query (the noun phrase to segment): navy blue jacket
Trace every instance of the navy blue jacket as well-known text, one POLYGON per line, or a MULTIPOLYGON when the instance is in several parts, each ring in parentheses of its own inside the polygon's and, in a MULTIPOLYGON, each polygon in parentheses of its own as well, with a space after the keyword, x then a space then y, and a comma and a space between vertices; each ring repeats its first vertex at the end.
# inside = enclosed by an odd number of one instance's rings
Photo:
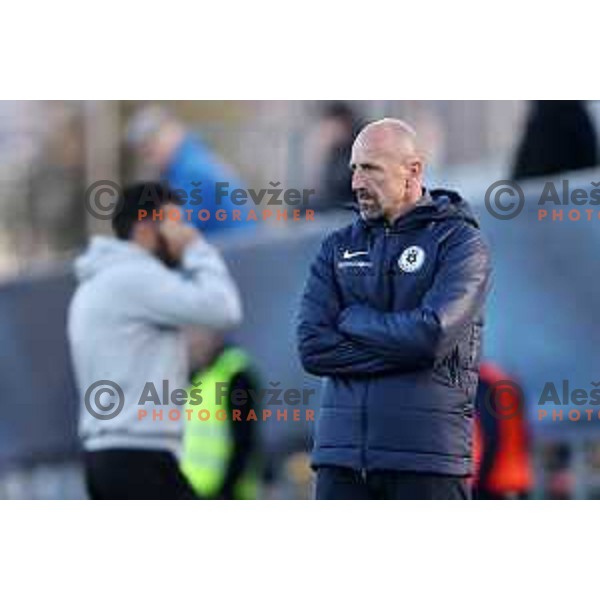
POLYGON ((467 203, 455 192, 437 190, 424 194, 416 207, 389 226, 384 220, 360 220, 327 236, 311 269, 300 308, 298 331, 299 354, 306 372, 326 377, 316 429, 312 466, 331 465, 362 469, 387 469, 462 475, 470 474, 473 417, 483 323, 483 308, 489 285, 490 267, 489 252, 467 203))

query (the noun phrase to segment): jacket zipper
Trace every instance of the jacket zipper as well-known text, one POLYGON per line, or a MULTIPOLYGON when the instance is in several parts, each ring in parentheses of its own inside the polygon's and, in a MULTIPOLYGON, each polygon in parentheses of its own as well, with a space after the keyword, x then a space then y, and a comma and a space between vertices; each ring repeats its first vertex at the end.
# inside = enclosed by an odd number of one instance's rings
MULTIPOLYGON (((361 448, 361 467, 360 472, 362 481, 367 482, 367 463, 366 452, 367 440, 368 420, 367 416, 368 412, 367 400, 370 389, 370 381, 367 381, 367 392, 362 399, 362 436, 363 442, 361 448)), ((390 227, 386 222, 384 225, 384 239, 382 253, 384 260, 387 259, 387 239, 390 234, 390 227)), ((386 260, 384 277, 388 277, 389 273, 387 271, 388 266, 386 260)), ((389 301, 391 301, 391 299, 388 294, 389 301)))

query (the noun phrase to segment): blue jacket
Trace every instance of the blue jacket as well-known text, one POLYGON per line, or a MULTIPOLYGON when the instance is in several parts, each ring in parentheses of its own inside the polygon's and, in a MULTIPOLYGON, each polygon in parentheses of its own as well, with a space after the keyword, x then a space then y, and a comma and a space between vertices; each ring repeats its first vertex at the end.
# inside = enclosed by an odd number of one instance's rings
POLYGON ((188 135, 176 150, 162 176, 173 190, 185 190, 188 198, 187 204, 181 208, 193 210, 191 223, 208 235, 219 233, 227 233, 256 226, 256 221, 246 219, 251 207, 247 204, 243 205, 235 205, 230 201, 229 196, 234 189, 245 187, 227 165, 219 161, 198 138, 192 135, 188 135), (222 199, 221 204, 217 204, 216 185, 219 181, 230 183, 222 199), (201 221, 198 217, 198 212, 203 209, 210 211, 210 219, 201 221), (218 209, 223 209, 227 211, 227 218, 221 221, 217 219, 215 214, 218 209), (241 219, 237 221, 232 220, 232 213, 233 209, 241 211, 241 219), (194 193, 198 195, 201 201, 194 197, 194 193), (202 184, 196 186, 198 182, 202 184))
POLYGON ((467 203, 455 192, 437 190, 425 194, 414 209, 389 226, 383 220, 359 221, 327 236, 311 269, 301 305, 298 330, 299 354, 307 372, 326 377, 315 435, 312 466, 331 465, 367 470, 384 469, 463 475, 471 473, 471 446, 474 398, 477 384, 483 321, 483 308, 489 285, 490 265, 489 252, 467 203))

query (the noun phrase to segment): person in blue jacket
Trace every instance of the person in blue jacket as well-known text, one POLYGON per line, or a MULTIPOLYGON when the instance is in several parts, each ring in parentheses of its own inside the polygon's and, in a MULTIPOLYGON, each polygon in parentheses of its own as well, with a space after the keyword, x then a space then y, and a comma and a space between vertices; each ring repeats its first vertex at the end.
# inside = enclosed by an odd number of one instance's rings
POLYGON ((312 266, 300 307, 298 330, 299 355, 306 372, 326 378, 315 431, 312 464, 316 471, 316 499, 470 499, 468 478, 472 468, 472 430, 485 302, 491 270, 489 252, 468 204, 455 192, 443 190, 427 191, 423 186, 423 161, 418 152, 415 132, 401 120, 386 119, 367 125, 355 139, 351 156, 352 183, 361 216, 356 222, 327 236, 312 266))
POLYGON ((183 210, 189 210, 189 222, 198 228, 209 238, 217 234, 229 234, 256 228, 257 221, 247 219, 250 208, 249 204, 234 204, 229 195, 236 189, 246 189, 232 169, 207 148, 198 136, 186 130, 180 122, 162 107, 155 105, 147 105, 140 109, 129 121, 126 136, 129 146, 136 150, 146 166, 160 171, 160 178, 173 190, 178 193, 185 192, 183 210), (218 209, 225 211, 220 213, 221 219, 217 218, 218 209), (233 210, 238 212, 235 218, 233 210))

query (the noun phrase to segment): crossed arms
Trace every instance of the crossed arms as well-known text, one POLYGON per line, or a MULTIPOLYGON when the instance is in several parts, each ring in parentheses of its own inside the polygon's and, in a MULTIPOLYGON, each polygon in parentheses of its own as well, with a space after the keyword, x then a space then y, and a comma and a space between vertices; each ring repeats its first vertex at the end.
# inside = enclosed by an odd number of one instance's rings
POLYGON ((300 307, 298 330, 298 344, 301 361, 306 371, 319 376, 365 375, 395 371, 413 371, 431 366, 437 358, 447 356, 463 331, 483 306, 488 289, 490 266, 488 250, 477 229, 470 227, 456 229, 445 242, 439 257, 439 264, 432 286, 425 295, 420 306, 413 310, 396 312, 382 312, 365 305, 343 306, 334 273, 334 246, 332 237, 327 238, 311 268, 300 307))

